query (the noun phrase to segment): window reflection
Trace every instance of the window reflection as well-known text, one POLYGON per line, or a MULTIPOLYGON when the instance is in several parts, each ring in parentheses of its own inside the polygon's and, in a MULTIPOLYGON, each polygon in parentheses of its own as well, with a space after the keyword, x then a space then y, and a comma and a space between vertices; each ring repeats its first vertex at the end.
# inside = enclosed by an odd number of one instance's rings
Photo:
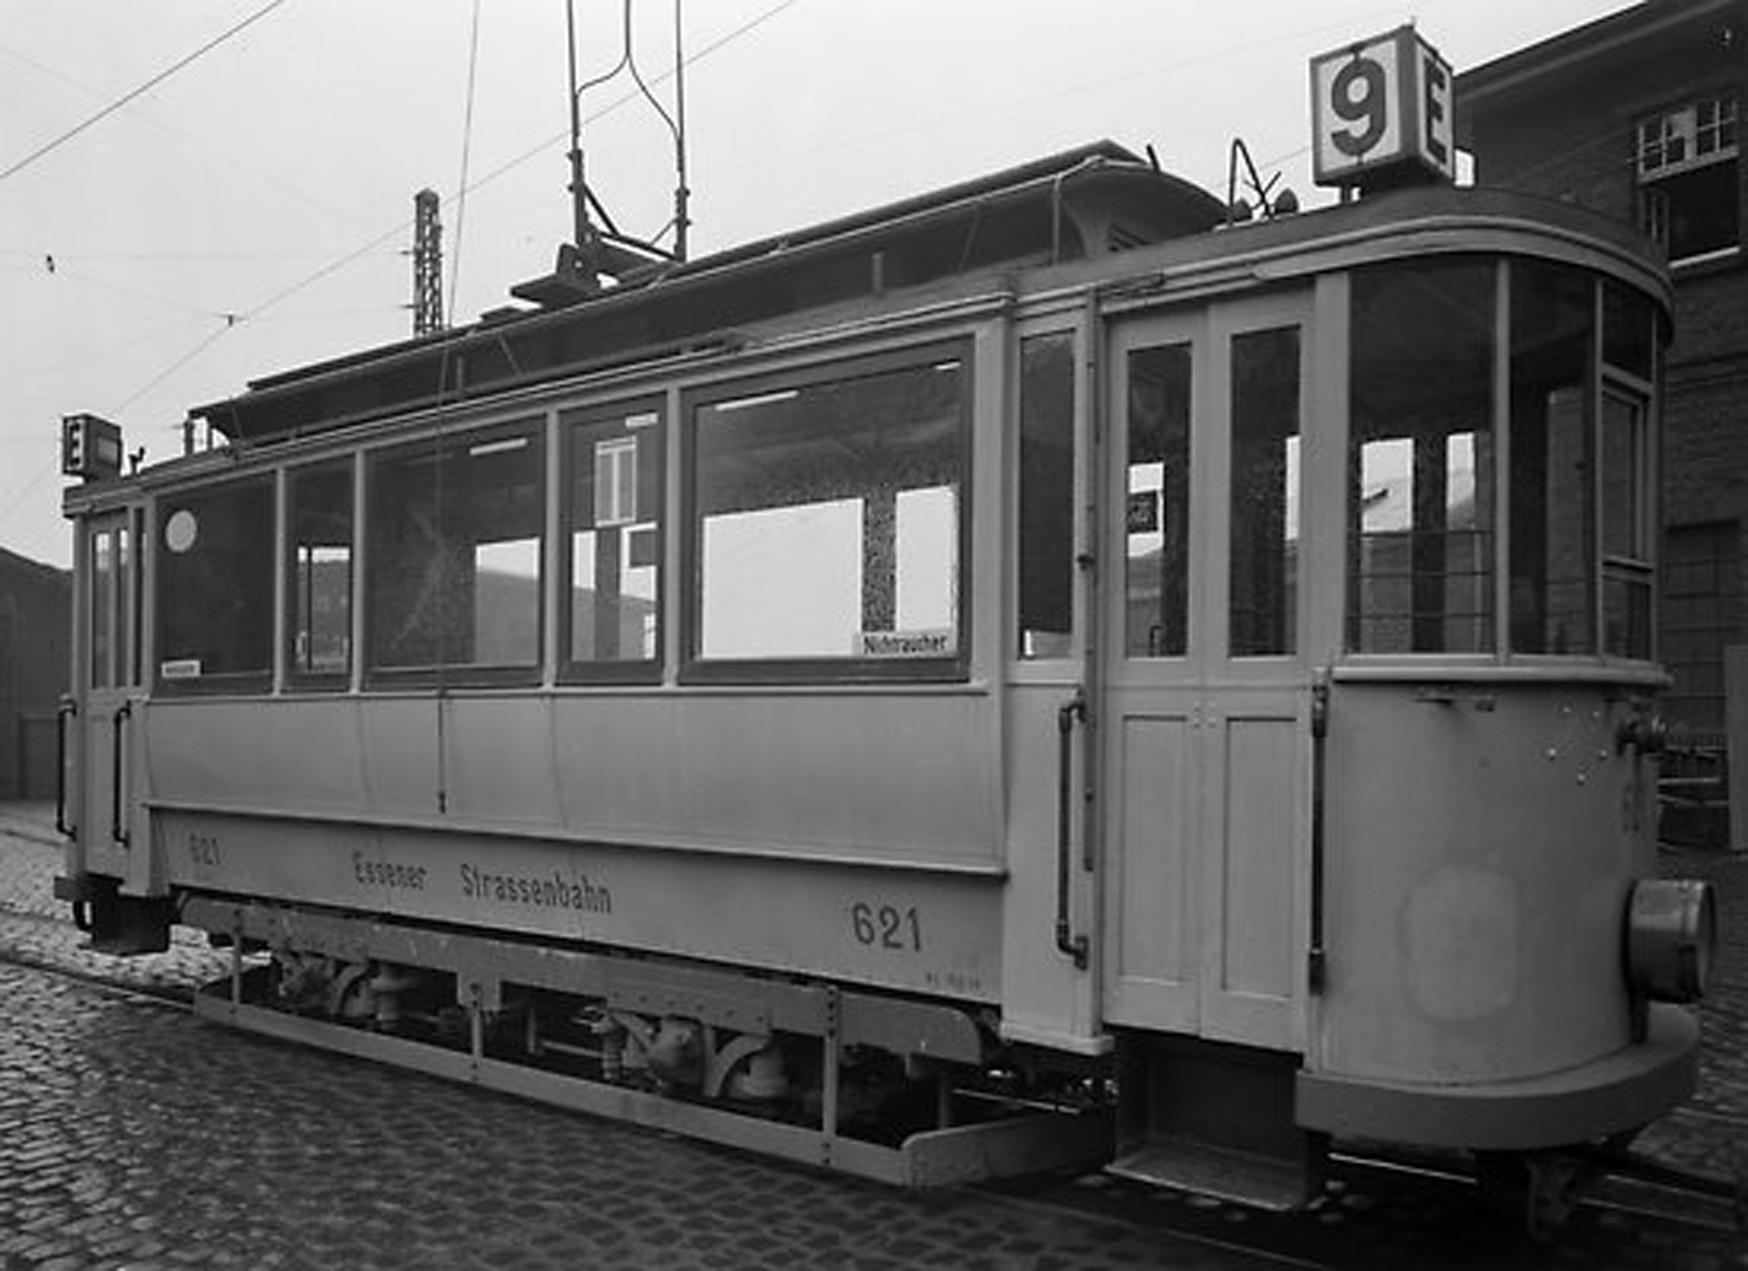
POLYGON ((1019 653, 1022 658, 1066 657, 1072 652, 1074 547, 1074 336, 1069 333, 1056 333, 1027 339, 1021 345, 1019 536, 1019 653))
POLYGON ((1432 265, 1418 261, 1359 270, 1353 279, 1350 396, 1348 645, 1358 652, 1479 652, 1493 649, 1493 468, 1492 393, 1495 263, 1469 260, 1432 265))
POLYGON ((664 468, 660 412, 649 406, 577 413, 563 417, 568 431, 570 475, 569 595, 566 607, 569 659, 579 674, 611 666, 654 665, 660 649, 660 570, 664 468))
POLYGON ((1183 657, 1187 648, 1191 430, 1191 345, 1171 344, 1134 350, 1128 358, 1126 506, 1124 510, 1126 554, 1125 652, 1132 657, 1183 657))
POLYGON ((955 359, 794 387, 701 405, 694 416, 698 575, 696 653, 704 659, 851 659, 905 664, 959 657, 964 424, 968 385, 962 362, 955 359))
POLYGON ((539 663, 541 567, 545 509, 543 446, 538 424, 526 424, 434 440, 371 456, 368 573, 370 667, 385 671, 454 667, 533 667, 539 663))
POLYGON ((352 464, 350 460, 291 472, 288 484, 290 549, 292 557, 288 670, 294 679, 345 678, 351 667, 353 500, 352 464))
POLYGON ((266 480, 253 480, 181 493, 161 500, 157 560, 158 677, 161 683, 197 681, 211 677, 267 676, 272 670, 274 565, 273 486, 266 480))
POLYGON ((1234 335, 1231 345, 1231 430, 1229 648, 1232 657, 1284 655, 1296 651, 1295 607, 1297 594, 1300 341, 1298 327, 1283 327, 1234 335))
POLYGON ((1591 463, 1591 421, 1588 390, 1592 343, 1594 285, 1590 276, 1576 270, 1525 261, 1512 265, 1511 356, 1510 554, 1512 647, 1518 652, 1556 654, 1594 653, 1591 463))

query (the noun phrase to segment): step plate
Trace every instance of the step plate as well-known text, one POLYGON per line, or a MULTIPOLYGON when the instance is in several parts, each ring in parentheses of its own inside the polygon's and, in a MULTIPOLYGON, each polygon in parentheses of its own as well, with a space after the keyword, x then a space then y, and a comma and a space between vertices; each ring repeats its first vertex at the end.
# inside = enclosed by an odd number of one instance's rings
POLYGON ((1106 1166, 1106 1173, 1126 1179, 1193 1192, 1276 1212, 1294 1210, 1307 1202, 1311 1190, 1304 1170, 1297 1161, 1241 1152, 1185 1140, 1158 1139, 1125 1154, 1106 1166))

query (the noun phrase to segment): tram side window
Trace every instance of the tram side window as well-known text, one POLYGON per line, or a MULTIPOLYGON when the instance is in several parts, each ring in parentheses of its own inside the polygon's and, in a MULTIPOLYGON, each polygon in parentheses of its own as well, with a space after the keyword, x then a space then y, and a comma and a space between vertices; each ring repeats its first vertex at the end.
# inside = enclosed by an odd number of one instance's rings
POLYGON ((969 415, 969 375, 962 357, 948 356, 800 383, 781 382, 698 405, 692 417, 694 495, 691 540, 696 582, 691 633, 692 674, 719 675, 934 678, 962 673, 965 448, 969 415), (728 664, 765 663, 741 672, 728 664))
POLYGON ((165 496, 158 505, 156 602, 158 681, 165 688, 263 688, 270 680, 273 662, 274 490, 270 480, 255 479, 165 496))
POLYGON ((1648 660, 1652 652, 1652 594, 1649 502, 1647 405, 1642 397, 1611 385, 1602 392, 1601 443, 1604 652, 1614 655, 1648 660))
POLYGON ((126 531, 103 529, 92 533, 90 540, 90 686, 95 689, 112 687, 117 681, 114 663, 114 637, 118 625, 116 596, 119 574, 116 547, 118 536, 126 531))
POLYGON ((569 533, 565 542, 570 583, 568 600, 562 607, 569 677, 586 678, 626 670, 653 675, 660 656, 660 567, 664 476, 661 414, 653 404, 568 413, 562 417, 568 448, 569 494, 569 533))
POLYGON ((1181 657, 1187 653, 1190 498, 1192 349, 1188 343, 1136 348, 1128 357, 1125 533, 1125 651, 1129 657, 1181 657))
POLYGON ((1495 265, 1491 260, 1387 265, 1356 271, 1352 287, 1348 520, 1348 647, 1364 653, 1489 652, 1494 648, 1494 437, 1492 426, 1495 265))
POLYGON ((1593 458, 1590 380, 1594 343, 1594 285, 1590 276, 1573 269, 1531 262, 1513 262, 1510 317, 1511 370, 1510 519, 1511 640, 1514 651, 1539 654, 1592 654, 1597 651, 1594 629, 1593 458))
POLYGON ((1072 333, 1055 333, 1023 340, 1020 359, 1019 600, 1019 656, 1026 659, 1067 657, 1072 653, 1074 557, 1075 549, 1074 338, 1072 333))
POLYGON ((292 471, 288 479, 290 568, 288 572, 289 596, 288 669, 291 679, 305 686, 343 685, 351 667, 353 547, 353 468, 350 459, 292 471))
POLYGON ((1658 316, 1649 300, 1612 282, 1603 283, 1603 359, 1605 364, 1601 414, 1601 504, 1603 567, 1603 644, 1607 654, 1643 659, 1652 657, 1653 544, 1655 540, 1654 472, 1648 395, 1656 369, 1658 316))
POLYGON ((543 435, 536 420, 437 438, 371 455, 369 465, 366 578, 368 667, 375 673, 419 675, 450 668, 465 678, 495 678, 494 670, 521 679, 537 669, 540 661, 541 592, 545 507, 543 435))
POLYGON ((1299 532, 1298 528, 1300 339, 1296 326, 1239 333, 1231 342, 1231 433, 1229 646, 1231 657, 1282 656, 1295 652, 1299 532))

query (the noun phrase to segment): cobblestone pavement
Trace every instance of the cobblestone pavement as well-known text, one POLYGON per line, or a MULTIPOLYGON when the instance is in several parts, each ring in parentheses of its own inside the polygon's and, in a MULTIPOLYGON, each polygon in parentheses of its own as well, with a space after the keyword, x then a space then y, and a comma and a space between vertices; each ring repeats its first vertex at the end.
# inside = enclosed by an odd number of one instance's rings
MULTIPOLYGON (((183 933, 167 954, 119 961, 86 952, 49 891, 61 857, 40 810, 0 806, 0 1215, 0 1271, 210 1268, 945 1268, 998 1271, 1139 1268, 1232 1269, 1282 1264, 1236 1246, 1261 1243, 1314 1264, 1362 1268, 1538 1266, 1748 1271, 1745 1238, 1587 1212, 1559 1249, 1529 1251, 1491 1235, 1469 1201, 1428 1201, 1409 1184, 1341 1193, 1312 1213, 1265 1219, 1160 1192, 1137 1204, 1099 1176, 996 1193, 974 1189, 918 1194, 809 1170, 222 1029, 129 989, 175 995, 226 970, 228 958, 183 933), (1185 1227, 1202 1232, 1196 1241, 1168 1233, 1185 1227)), ((1704 1087, 1693 1111, 1658 1126, 1651 1137, 1662 1160, 1720 1170, 1743 1162, 1742 1128, 1747 1069, 1748 913, 1732 897, 1748 892, 1748 860, 1698 855, 1674 861, 1672 872, 1710 874, 1727 890, 1722 989, 1707 1007, 1704 1087)))

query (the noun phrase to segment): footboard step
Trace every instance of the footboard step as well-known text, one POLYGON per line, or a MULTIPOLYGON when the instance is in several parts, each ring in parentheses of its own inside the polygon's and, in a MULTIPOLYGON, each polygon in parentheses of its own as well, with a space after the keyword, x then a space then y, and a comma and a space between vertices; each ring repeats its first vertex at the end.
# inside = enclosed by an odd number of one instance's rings
POLYGON ((1118 1177, 1198 1193, 1280 1213, 1300 1207, 1309 1199, 1309 1186, 1305 1171, 1298 1161, 1203 1144, 1188 1140, 1161 1138, 1123 1155, 1106 1167, 1106 1172, 1118 1177))

